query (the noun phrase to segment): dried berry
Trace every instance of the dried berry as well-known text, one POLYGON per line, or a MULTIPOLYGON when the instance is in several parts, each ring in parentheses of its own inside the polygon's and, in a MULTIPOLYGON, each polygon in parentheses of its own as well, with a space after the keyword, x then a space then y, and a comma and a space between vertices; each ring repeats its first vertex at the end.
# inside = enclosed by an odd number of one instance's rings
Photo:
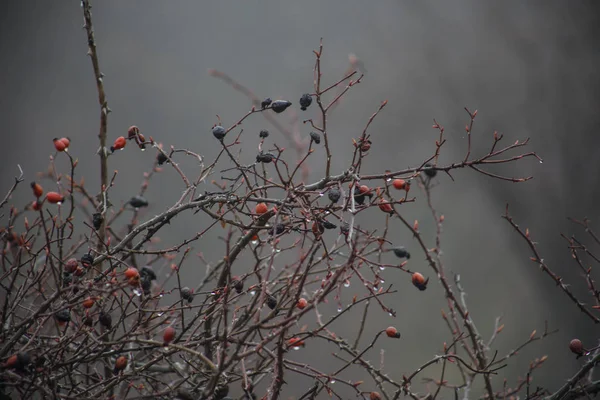
POLYGON ((137 209, 138 208, 147 207, 149 203, 148 202, 143 196, 137 195, 136 195, 129 200, 129 204, 132 206, 137 209))
POLYGON ((43 194, 43 190, 42 186, 38 183, 34 182, 31 182, 31 187, 36 198, 40 198, 43 194))
POLYGON ((102 213, 94 213, 92 216, 92 223, 95 230, 99 230, 101 226, 104 221, 104 217, 103 217, 102 213))
POLYGON ((79 264, 76 258, 71 258, 69 259, 68 259, 64 266, 64 270, 69 273, 74 273, 77 268, 79 264))
POLYGON ((269 308, 273 310, 274 309, 276 308, 277 304, 277 300, 276 298, 269 294, 267 294, 267 296, 266 303, 269 308))
POLYGON ((385 332, 386 332, 387 336, 393 338, 400 338, 401 335, 400 334, 395 327, 390 326, 390 327, 387 328, 385 332))
POLYGON ((322 225, 325 229, 329 229, 328 230, 337 228, 338 227, 334 224, 326 220, 324 220, 322 221, 322 225))
POLYGON ((317 132, 311 131, 309 135, 310 135, 311 140, 316 144, 320 144, 321 138, 319 134, 317 132))
POLYGON ((271 98, 265 98, 261 103, 261 108, 264 109, 268 107, 272 102, 271 98))
POLYGON ((332 188, 328 193, 328 198, 334 203, 338 202, 341 196, 341 193, 339 189, 337 188, 332 188))
POLYGON ((103 311, 101 311, 99 315, 99 321, 101 325, 107 329, 111 329, 112 327, 112 318, 110 314, 103 311))
POLYGON ((219 125, 215 125, 212 130, 213 136, 217 139, 222 141, 224 138, 226 134, 226 131, 224 127, 219 125))
POLYGON ((311 228, 312 231, 315 236, 315 237, 319 238, 320 236, 324 231, 324 227, 322 223, 318 221, 314 221, 311 228))
POLYGON ((575 354, 579 355, 579 356, 583 355, 584 351, 584 349, 581 340, 577 339, 572 339, 569 344, 569 349, 575 354))
POLYGON ((373 195, 372 191, 365 185, 360 185, 362 186, 355 187, 354 190, 354 201, 360 205, 363 205, 366 198, 367 197, 371 198, 373 195))
POLYGON ((433 166, 429 163, 428 163, 424 165, 423 170, 423 171, 428 178, 432 178, 436 176, 437 172, 437 171, 434 166, 433 166))
POLYGON ((159 151, 160 152, 157 152, 156 160, 158 165, 162 165, 169 160, 168 158, 163 152, 159 151))
POLYGON ((94 261, 94 257, 92 254, 88 253, 82 256, 80 260, 81 264, 85 267, 88 268, 92 266, 94 261))
POLYGON ((233 279, 231 282, 231 284, 234 288, 238 294, 241 294, 243 292, 244 284, 242 280, 238 279, 233 279))
POLYGON ((373 143, 369 140, 368 140, 361 142, 360 147, 360 151, 364 153, 369 151, 371 147, 371 143, 373 143))
POLYGON ((63 287, 67 287, 71 284, 73 279, 73 275, 72 274, 65 271, 63 274, 63 287))
POLYGON ((350 225, 346 222, 345 222, 340 226, 340 230, 341 234, 345 235, 346 237, 349 233, 350 229, 350 225))
POLYGON ((268 137, 269 135, 269 131, 267 130, 261 130, 259 133, 259 137, 263 139, 268 137))
POLYGON ((422 291, 426 290, 429 279, 425 279, 423 275, 415 271, 412 275, 412 281, 413 285, 419 289, 421 291, 422 291))
POLYGON ((63 309, 58 311, 57 311, 54 316, 59 323, 65 323, 70 322, 71 319, 70 312, 68 309, 63 309))
POLYGON ((389 214, 393 214, 393 208, 391 204, 386 200, 381 199, 379 203, 379 206, 380 210, 384 212, 389 214))
POLYGON ((188 301, 186 302, 190 303, 194 300, 193 299, 194 296, 192 291, 189 287, 185 287, 181 289, 181 295, 182 299, 188 301))
POLYGON ((260 152, 256 157, 256 162, 269 163, 270 163, 275 160, 276 157, 271 153, 264 153, 260 152))
POLYGON ((272 227, 270 228, 268 232, 271 235, 277 235, 282 234, 285 230, 285 225, 279 223, 272 227))
POLYGON ((271 109, 276 113, 281 113, 287 109, 288 107, 292 105, 292 103, 288 101, 284 100, 277 100, 271 103, 271 109))
POLYGON ((302 95, 299 101, 300 107, 301 105, 301 110, 305 111, 311 104, 312 102, 312 98, 310 94, 308 93, 306 93, 302 95))
POLYGON ((394 254, 398 257, 401 258, 411 259, 410 258, 410 254, 404 247, 400 246, 393 249, 394 254))

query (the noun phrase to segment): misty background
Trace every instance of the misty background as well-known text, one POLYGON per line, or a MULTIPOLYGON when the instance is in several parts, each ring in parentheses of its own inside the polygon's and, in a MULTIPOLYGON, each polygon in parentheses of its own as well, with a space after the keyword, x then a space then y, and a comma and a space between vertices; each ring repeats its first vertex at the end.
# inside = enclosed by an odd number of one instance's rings
MULTIPOLYGON (((493 332, 495 318, 501 315, 506 326, 494 345, 501 355, 523 343, 534 329, 542 333, 545 321, 559 332, 527 347, 494 380, 499 391, 505 377, 510 387, 525 375, 530 361, 545 354, 550 356, 541 370, 534 371, 532 384, 556 389, 583 364, 568 351, 568 340, 579 336, 587 347, 595 346, 599 331, 531 261, 527 246, 501 217, 507 202, 521 227, 528 227, 546 262, 587 301, 585 284, 560 232, 587 239, 582 229, 568 222, 567 217, 597 219, 600 115, 599 28, 598 7, 591 1, 484 2, 476 1, 440 2, 352 1, 178 2, 109 0, 93 2, 93 21, 109 107, 108 144, 134 124, 161 143, 194 150, 211 160, 220 148, 210 132, 218 113, 228 127, 250 110, 250 100, 206 72, 211 68, 223 71, 262 97, 282 98, 294 102, 294 108, 275 118, 308 136, 309 126, 288 124, 295 114, 302 118, 319 117, 315 105, 301 115, 297 104, 300 94, 313 91, 314 50, 324 38, 323 73, 326 85, 342 77, 349 65, 348 55, 354 53, 367 68, 362 83, 352 88, 328 121, 335 174, 346 169, 351 159, 352 139, 359 137, 369 117, 384 99, 390 102, 369 129, 374 144, 363 168, 365 174, 416 166, 433 154, 438 133, 431 128, 433 118, 446 127, 446 143, 442 149, 441 166, 463 159, 466 148, 464 128, 469 119, 463 107, 479 110, 472 136, 474 157, 487 154, 495 130, 505 135, 504 145, 531 137, 527 151, 536 151, 545 163, 529 158, 490 172, 536 177, 527 183, 517 184, 492 179, 466 169, 454 172, 454 183, 446 174, 437 174, 433 196, 438 213, 444 214, 443 259, 447 270, 460 273, 472 316, 485 338, 493 332)), ((54 137, 70 136, 72 154, 79 159, 79 178, 85 176, 87 186, 98 191, 99 173, 98 145, 99 107, 79 2, 11 2, 0 3, 0 131, 4 142, 0 186, 3 197, 22 165, 26 180, 12 199, 19 206, 32 200, 28 182, 47 167, 54 137)), ((434 356, 452 338, 439 314, 446 301, 434 275, 428 291, 418 293, 405 274, 384 270, 384 278, 399 291, 386 300, 398 313, 396 320, 373 306, 363 347, 378 330, 395 324, 404 336, 398 341, 381 340, 367 355, 376 365, 384 348, 386 372, 397 381, 434 356)), ((138 192, 143 173, 151 170, 155 151, 138 152, 133 145, 109 160, 109 171, 119 170, 112 202, 119 204, 138 192)), ((146 196, 152 204, 140 220, 156 215, 178 200, 183 187, 173 168, 166 168, 152 180, 146 196)), ((287 148, 288 142, 259 114, 243 123, 241 163, 253 162, 260 128, 271 130, 271 141, 287 148)), ((206 218, 185 213, 159 234, 163 246, 189 238, 206 227, 206 218)), ((419 201, 401 207, 408 220, 418 219, 424 236, 433 248, 434 227, 422 193, 413 189, 419 201)), ((432 275, 411 237, 394 220, 391 238, 414 251, 409 267, 432 275)), ((320 370, 332 373, 340 364, 331 357, 322 357, 325 348, 313 349, 289 356, 303 362, 317 362, 320 370)), ((223 244, 214 233, 195 243, 194 249, 213 262, 222 256, 223 244)), ((308 388, 306 379, 290 373, 284 395, 292 399, 308 388)), ((311 157, 311 182, 322 176, 326 159, 322 146, 311 157)), ((186 280, 197 281, 205 271, 199 260, 181 271, 186 280)), ((357 314, 344 318, 336 329, 353 337, 357 314)), ((385 217, 375 210, 358 222, 366 226, 381 226, 385 217)), ((365 380, 364 390, 374 389, 370 378, 356 370, 345 375, 346 379, 365 380)), ((181 166, 193 177, 197 176, 193 160, 181 159, 181 166)), ((412 390, 425 392, 424 383, 416 379, 412 390)), ((453 384, 461 381, 454 370, 446 376, 453 384)), ((435 366, 422 376, 439 377, 435 366)), ((344 298, 347 303, 354 294, 349 288, 344 298)), ((337 236, 328 232, 326 242, 331 243, 337 236)), ((64 159, 57 163, 66 174, 64 159)), ((233 267, 243 272, 243 261, 233 267)), ((336 313, 334 303, 325 313, 336 313)))

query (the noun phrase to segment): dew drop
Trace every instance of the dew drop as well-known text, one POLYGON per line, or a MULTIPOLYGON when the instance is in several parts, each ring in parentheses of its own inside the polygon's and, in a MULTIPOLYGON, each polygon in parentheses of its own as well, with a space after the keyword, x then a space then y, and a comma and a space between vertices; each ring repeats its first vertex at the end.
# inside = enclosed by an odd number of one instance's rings
POLYGON ((276 253, 280 253, 281 251, 281 249, 279 248, 277 248, 275 249, 276 253))
POLYGON ((541 165, 543 162, 543 160, 540 159, 539 162, 541 165))
POLYGON ((379 270, 384 271, 385 269, 385 267, 384 266, 380 266, 379 269, 379 270))
POLYGON ((393 313, 389 312, 388 315, 391 317, 393 317, 393 313))
POLYGON ((382 279, 380 279, 380 283, 383 284, 386 282, 382 279))
POLYGON ((163 315, 165 313, 162 312, 160 312, 156 314, 159 316, 159 317, 163 315))
POLYGON ((141 297, 141 291, 137 289, 134 289, 133 292, 135 295, 139 297, 140 295, 141 297))
POLYGON ((253 296, 257 293, 253 290, 249 292, 249 295, 253 296))
POLYGON ((301 349, 302 348, 298 346, 294 346, 293 349, 293 350, 297 351, 301 349))
POLYGON ((350 281, 348 280, 346 280, 343 285, 347 288, 350 287, 350 281))
POLYGON ((340 313, 344 310, 343 309, 340 305, 337 309, 338 313, 340 313))
POLYGON ((386 177, 386 182, 390 182, 392 179, 388 177, 387 179, 386 177))
POLYGON ((333 379, 331 379, 329 383, 331 384, 335 384, 337 382, 333 379))
POLYGON ((161 293, 159 296, 159 298, 161 298, 165 296, 161 293))
POLYGON ((322 197, 324 196, 324 193, 319 193, 319 196, 322 197))
POLYGON ((252 240, 251 243, 253 245, 255 245, 259 242, 256 240, 252 240))
POLYGON ((141 151, 143 152, 147 149, 144 148, 142 148, 141 151))
POLYGON ((62 205, 62 203, 60 200, 58 203, 57 201, 57 205, 60 205, 58 206, 62 205))

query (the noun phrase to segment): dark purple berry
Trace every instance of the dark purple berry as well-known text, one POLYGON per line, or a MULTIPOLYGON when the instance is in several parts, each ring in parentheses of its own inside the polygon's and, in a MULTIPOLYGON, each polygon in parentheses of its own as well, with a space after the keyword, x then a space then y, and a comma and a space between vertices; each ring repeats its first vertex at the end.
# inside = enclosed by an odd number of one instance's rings
POLYGON ((259 153, 256 157, 256 162, 267 163, 271 163, 276 157, 271 153, 259 153))
POLYGON ((65 323, 70 322, 71 319, 70 312, 68 309, 63 309, 55 313, 55 316, 56 320, 62 323, 65 323))
POLYGON ((265 139, 263 138, 267 138, 269 135, 269 131, 267 130, 261 130, 259 133, 259 137, 265 139))
POLYGON ((181 289, 181 295, 182 299, 188 301, 186 302, 191 303, 193 300, 194 295, 189 287, 185 287, 181 289))
POLYGON ((147 207, 149 203, 148 202, 143 196, 137 195, 136 195, 129 200, 129 204, 135 208, 138 208, 147 207))
POLYGON ((332 188, 328 193, 328 197, 333 203, 337 203, 339 200, 341 196, 341 194, 340 190, 336 188, 332 188))
POLYGON ((292 105, 292 103, 288 101, 284 100, 275 100, 271 105, 271 109, 276 113, 281 113, 287 109, 288 107, 292 105))
POLYGON ((92 266, 94 261, 94 257, 92 254, 88 253, 82 256, 80 260, 81 264, 85 267, 88 268, 92 266))
POLYGON ((234 288, 238 294, 240 294, 242 293, 244 288, 244 284, 242 280, 241 280, 236 279, 232 280, 231 284, 234 288))
POLYGON ((403 247, 397 247, 392 250, 397 257, 402 258, 410 259, 410 253, 403 247))
POLYGON ((101 325, 107 329, 111 329, 112 327, 112 318, 110 314, 103 311, 101 311, 99 317, 99 321, 101 325))
POLYGON ((282 234, 285 230, 285 225, 279 223, 272 227, 268 231, 270 235, 277 235, 282 234))
POLYGON ((271 295, 269 294, 268 293, 266 303, 269 308, 273 310, 277 305, 277 299, 271 295))
POLYGON ((428 163, 424 165, 423 171, 428 178, 432 178, 436 176, 437 172, 437 171, 433 165, 432 167, 432 165, 428 163))
POLYGON ((302 95, 299 102, 301 107, 301 110, 305 111, 311 104, 312 102, 312 98, 310 94, 306 93, 302 95))
POLYGON ((167 156, 161 152, 159 151, 156 158, 157 162, 158 165, 162 165, 169 160, 167 156))
POLYGON ((311 131, 310 134, 311 140, 316 144, 320 144, 321 139, 319 134, 316 132, 311 131))
POLYGON ((92 220, 93 226, 95 230, 99 230, 104 220, 104 218, 102 214, 100 213, 94 213, 92 216, 92 220))
POLYGON ((363 205, 366 197, 364 193, 362 193, 358 187, 355 187, 354 190, 354 199, 357 204, 362 205, 363 205))
POLYGON ((268 107, 272 102, 271 98, 265 98, 261 103, 261 108, 264 109, 268 107))
POLYGON ((219 125, 215 125, 217 126, 213 127, 212 132, 215 138, 222 141, 226 134, 226 131, 224 127, 219 125))

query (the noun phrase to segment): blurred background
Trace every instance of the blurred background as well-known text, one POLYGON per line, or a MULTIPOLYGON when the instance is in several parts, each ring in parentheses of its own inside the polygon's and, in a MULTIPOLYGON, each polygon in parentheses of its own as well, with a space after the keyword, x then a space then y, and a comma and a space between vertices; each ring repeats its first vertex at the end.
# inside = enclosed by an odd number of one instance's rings
MULTIPOLYGON (((352 138, 358 138, 370 116, 384 99, 390 102, 369 129, 374 144, 362 172, 371 173, 416 166, 433 154, 438 133, 431 128, 433 117, 447 129, 440 165, 462 160, 466 151, 465 125, 469 118, 463 107, 479 110, 473 132, 473 157, 487 154, 495 130, 505 135, 504 145, 531 137, 527 151, 536 151, 544 160, 543 164, 532 158, 489 172, 535 177, 530 182, 518 184, 495 180, 468 170, 454 172, 454 182, 441 173, 434 180, 434 206, 444 215, 443 258, 447 270, 461 274, 472 316, 486 339, 493 331, 495 318, 501 315, 506 326, 493 346, 502 355, 526 341, 532 331, 543 332, 545 321, 560 332, 527 346, 494 380, 500 390, 503 378, 513 388, 534 358, 549 355, 543 368, 534 372, 532 386, 559 387, 585 360, 576 360, 567 347, 569 340, 579 336, 587 347, 596 345, 599 331, 530 260, 527 246, 501 217, 507 202, 520 225, 529 228, 546 262, 587 301, 586 286, 560 232, 588 240, 584 231, 568 221, 566 217, 597 219, 600 198, 599 171, 600 82, 600 21, 597 3, 591 1, 485 2, 476 1, 442 2, 351 1, 183 2, 105 0, 94 2, 93 15, 100 60, 109 104, 109 144, 134 124, 161 143, 194 150, 211 160, 220 147, 209 132, 219 114, 228 127, 250 110, 250 100, 207 72, 211 68, 224 72, 262 97, 282 98, 294 102, 294 107, 275 119, 306 137, 310 127, 292 123, 295 117, 318 118, 315 105, 302 114, 297 105, 300 94, 312 91, 314 56, 320 37, 324 37, 323 71, 326 84, 341 78, 349 66, 349 54, 355 54, 367 70, 361 84, 353 87, 329 119, 334 174, 346 169, 351 158, 352 138)), ((27 183, 47 167, 54 137, 70 136, 72 154, 79 159, 79 174, 90 188, 98 190, 98 102, 79 2, 11 2, 0 3, 0 130, 4 146, 0 184, 3 197, 22 165, 26 180, 12 200, 21 206, 32 199, 27 183)), ((385 369, 396 382, 441 351, 443 342, 452 340, 439 313, 446 301, 434 275, 429 290, 420 293, 410 284, 409 275, 387 270, 381 273, 399 291, 387 300, 398 313, 395 319, 373 306, 362 346, 379 330, 393 324, 403 333, 401 341, 380 340, 367 356, 377 365, 385 349, 385 369)), ((144 172, 151 171, 155 151, 139 152, 132 146, 109 160, 109 170, 119 170, 112 202, 119 205, 137 192, 144 172)), ((171 167, 152 179, 147 195, 151 205, 141 220, 159 213, 179 199, 183 185, 171 167)), ((259 114, 243 124, 241 163, 253 162, 260 128, 271 130, 271 142, 287 147, 287 140, 259 114)), ((160 236, 164 246, 190 237, 207 226, 205 217, 179 216, 160 236)), ((433 247, 435 228, 421 192, 413 190, 419 201, 401 207, 408 220, 418 219, 427 243, 433 247)), ((412 238, 393 220, 391 239, 412 250, 411 268, 432 275, 412 238)), ((341 363, 309 347, 290 356, 300 361, 316 363, 323 372, 333 372, 341 363)), ((222 257, 223 243, 213 234, 194 245, 211 262, 222 257)), ((284 398, 297 398, 311 382, 301 376, 289 375, 284 398)), ((322 176, 326 159, 322 146, 311 157, 311 181, 322 176)), ((382 226, 385 216, 376 211, 362 215, 358 222, 367 227, 382 226)), ((197 280, 205 273, 200 261, 183 269, 186 279, 197 280)), ((354 333, 358 313, 342 319, 335 329, 354 333)), ((356 369, 344 377, 365 380, 364 390, 374 389, 370 378, 356 369)), ((181 159, 181 167, 196 178, 196 162, 181 159)), ((412 388, 421 393, 433 387, 417 379, 412 388)), ((454 370, 446 376, 452 384, 460 381, 454 370)), ((353 285, 342 296, 347 303, 353 296, 353 285)), ((436 366, 422 376, 438 377, 436 366)), ((328 244, 337 238, 335 233, 326 234, 328 244)), ((321 311, 333 316, 334 305, 321 311)), ((245 269, 242 260, 234 268, 245 269)))

